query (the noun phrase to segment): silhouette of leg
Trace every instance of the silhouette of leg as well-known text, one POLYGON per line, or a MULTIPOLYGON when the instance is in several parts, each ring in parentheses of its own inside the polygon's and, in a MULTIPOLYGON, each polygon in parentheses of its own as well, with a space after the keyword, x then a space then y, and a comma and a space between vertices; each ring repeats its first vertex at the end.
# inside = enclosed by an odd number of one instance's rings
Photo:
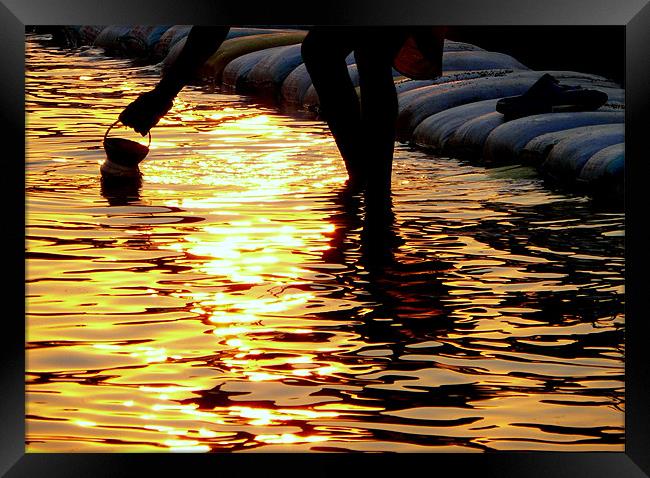
POLYGON ((359 101, 349 74, 345 59, 353 49, 353 32, 346 28, 322 28, 311 30, 302 42, 302 57, 319 97, 321 115, 328 124, 345 163, 350 179, 355 182, 363 182, 363 173, 360 162, 361 152, 360 148, 361 142, 361 121, 359 101))
POLYGON ((355 53, 361 90, 361 127, 363 142, 363 160, 364 168, 368 173, 368 185, 366 196, 384 197, 390 194, 390 188, 393 154, 396 133, 395 127, 398 111, 398 102, 392 72, 393 60, 407 37, 402 29, 382 28, 367 31, 355 53))

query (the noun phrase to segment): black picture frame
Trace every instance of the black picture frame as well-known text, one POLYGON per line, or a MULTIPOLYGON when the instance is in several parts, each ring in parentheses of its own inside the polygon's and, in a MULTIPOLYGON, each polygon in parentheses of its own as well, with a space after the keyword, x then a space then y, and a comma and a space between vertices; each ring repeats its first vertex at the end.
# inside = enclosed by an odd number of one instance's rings
POLYGON ((650 395, 650 362, 644 354, 648 319, 644 316, 648 294, 644 191, 648 176, 646 114, 650 109, 650 0, 455 0, 347 0, 337 0, 309 6, 304 2, 287 1, 279 2, 204 0, 0 0, 0 49, 3 145, 12 154, 4 154, 2 181, 9 226, 3 228, 5 245, 3 259, 8 278, 4 283, 5 306, 3 315, 0 371, 2 400, 0 411, 0 474, 10 477, 129 476, 208 473, 213 474, 314 475, 423 473, 434 475, 451 472, 456 477, 475 476, 482 477, 650 477, 650 395), (399 454, 395 455, 255 454, 254 459, 243 454, 25 454, 25 343, 24 256, 17 251, 24 250, 25 199, 24 164, 25 143, 24 78, 25 25, 114 24, 208 24, 212 23, 262 25, 399 25, 617 25, 625 28, 626 147, 627 155, 625 196, 626 232, 626 441, 624 453, 502 452, 479 454, 399 454))

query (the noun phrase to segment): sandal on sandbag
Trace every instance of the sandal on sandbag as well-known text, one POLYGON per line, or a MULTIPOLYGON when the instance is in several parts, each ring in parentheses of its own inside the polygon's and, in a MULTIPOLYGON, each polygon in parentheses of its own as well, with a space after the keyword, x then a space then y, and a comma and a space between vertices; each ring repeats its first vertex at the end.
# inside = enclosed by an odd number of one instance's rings
POLYGON ((604 105, 608 99, 608 94, 597 90, 585 89, 579 86, 560 85, 558 80, 549 74, 545 74, 527 91, 521 95, 499 99, 496 105, 496 111, 503 114, 506 121, 538 114, 565 111, 593 111, 604 105))

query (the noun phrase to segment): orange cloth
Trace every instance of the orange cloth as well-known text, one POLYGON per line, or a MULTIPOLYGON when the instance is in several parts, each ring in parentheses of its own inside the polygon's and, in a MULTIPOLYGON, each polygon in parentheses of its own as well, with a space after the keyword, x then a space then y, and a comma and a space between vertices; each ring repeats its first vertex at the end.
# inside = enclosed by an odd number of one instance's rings
POLYGON ((414 27, 409 30, 409 35, 394 60, 394 68, 402 74, 412 79, 419 80, 432 79, 442 75, 442 64, 444 40, 444 36, 446 31, 446 27, 414 27))

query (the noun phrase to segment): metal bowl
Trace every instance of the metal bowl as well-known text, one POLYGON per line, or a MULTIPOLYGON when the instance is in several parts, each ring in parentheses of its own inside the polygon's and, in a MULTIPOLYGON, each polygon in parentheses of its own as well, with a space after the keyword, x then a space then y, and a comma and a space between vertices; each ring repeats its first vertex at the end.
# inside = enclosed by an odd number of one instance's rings
POLYGON ((149 148, 151 141, 151 134, 149 131, 149 144, 146 146, 138 142, 118 137, 108 138, 108 132, 117 124, 117 120, 114 124, 109 127, 104 136, 103 145, 108 161, 115 164, 129 168, 136 168, 140 162, 145 159, 149 152, 149 148))

